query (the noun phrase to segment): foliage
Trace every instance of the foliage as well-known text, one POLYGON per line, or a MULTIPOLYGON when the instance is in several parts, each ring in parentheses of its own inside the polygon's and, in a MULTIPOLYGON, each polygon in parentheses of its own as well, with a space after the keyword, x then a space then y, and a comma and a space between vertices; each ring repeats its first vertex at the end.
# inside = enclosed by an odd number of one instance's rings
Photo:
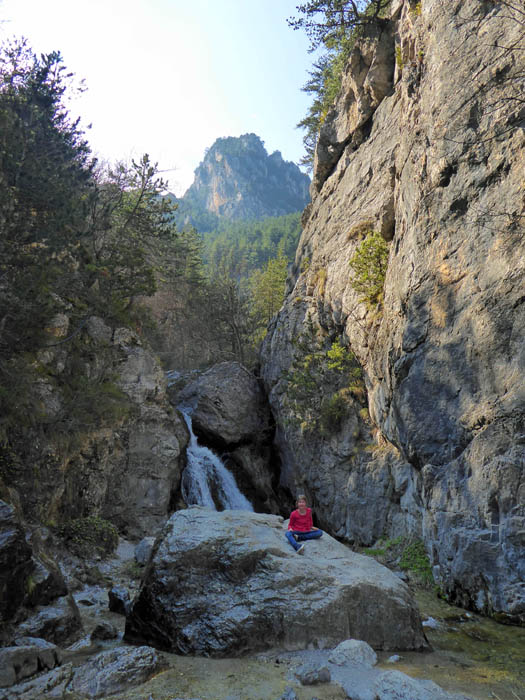
POLYGON ((64 540, 67 546, 74 552, 80 556, 91 556, 97 553, 106 555, 112 553, 117 548, 119 536, 116 528, 108 521, 103 519, 98 516, 90 516, 82 518, 74 519, 59 527, 59 534, 64 540))
POLYGON ((421 16, 422 12, 422 4, 421 0, 419 0, 414 3, 413 0, 412 1, 412 6, 410 10, 410 12, 414 17, 418 17, 421 16))
POLYGON ((287 258, 281 253, 277 258, 269 260, 263 270, 256 270, 251 276, 249 280, 252 313, 256 326, 254 341, 259 342, 265 337, 267 325, 283 304, 288 262, 287 258))
POLYGON ((0 52, 0 227, 2 233, 0 243, 0 364, 15 348, 17 352, 31 349, 42 343, 46 325, 56 309, 52 293, 61 283, 64 267, 68 267, 69 255, 84 232, 86 204, 91 192, 91 177, 94 164, 77 122, 72 122, 64 105, 64 94, 72 77, 65 70, 59 53, 54 52, 38 59, 23 40, 17 43, 7 43, 0 52))
POLYGON ((220 264, 210 272, 208 282, 206 300, 208 314, 207 318, 212 318, 214 327, 214 340, 221 354, 225 352, 228 359, 235 359, 243 363, 248 363, 253 360, 251 339, 253 328, 250 310, 250 294, 247 285, 233 271, 233 266, 223 259, 220 264))
POLYGON ((206 230, 203 234, 204 257, 210 267, 217 267, 223 259, 227 259, 233 266, 233 271, 241 277, 248 277, 256 270, 261 270, 271 260, 283 255, 290 261, 294 258, 296 248, 301 233, 300 212, 296 212, 278 217, 268 217, 264 219, 255 221, 231 221, 223 219, 214 230, 206 230))
POLYGON ((421 540, 414 540, 404 536, 399 536, 393 539, 380 538, 374 547, 364 549, 363 553, 371 556, 378 557, 382 562, 394 567, 397 566, 402 570, 411 572, 417 582, 425 587, 432 586, 434 582, 430 562, 424 544, 421 540))
POLYGON ((377 20, 392 0, 308 0, 310 1, 297 5, 297 11, 302 14, 297 18, 289 18, 288 23, 294 30, 304 29, 310 41, 310 51, 314 50, 321 46, 325 47, 336 41, 342 36, 346 36, 356 28, 377 20))
POLYGON ((353 354, 336 339, 330 345, 319 338, 311 320, 308 319, 303 333, 294 341, 295 357, 289 370, 284 377, 286 384, 284 403, 289 415, 288 423, 296 427, 300 427, 303 432, 312 432, 319 430, 324 436, 336 432, 347 412, 351 399, 349 388, 362 380, 362 371, 353 354))
POLYGON ((310 40, 310 51, 322 49, 323 53, 314 62, 309 79, 302 90, 312 95, 313 99, 307 114, 297 126, 305 130, 303 140, 306 152, 300 164, 312 167, 319 129, 323 122, 340 89, 344 69, 357 37, 364 26, 380 22, 392 0, 310 0, 297 6, 299 16, 290 18, 287 22, 294 30, 303 29, 310 40))
POLYGON ((401 570, 407 570, 412 572, 423 585, 433 585, 433 577, 432 570, 424 544, 421 540, 416 540, 405 547, 401 556, 400 563, 401 570))
POLYGON ((400 547, 404 547, 405 537, 399 535, 397 538, 391 539, 382 537, 378 541, 378 545, 371 548, 365 548, 362 553, 372 556, 376 556, 380 557, 385 555, 389 551, 397 552, 400 547))
POLYGON ((142 323, 141 301, 163 284, 196 288, 204 286, 199 249, 197 265, 195 236, 190 232, 177 233, 173 220, 173 203, 161 196, 166 186, 146 154, 136 162, 101 168, 92 157, 78 122, 71 119, 65 104, 72 87, 72 75, 65 70, 59 52, 37 57, 24 41, 4 44, 0 49, 0 281, 0 439, 7 440, 10 431, 27 426, 47 427, 61 425, 65 430, 78 430, 125 415, 130 406, 115 386, 111 372, 111 358, 84 358, 81 346, 73 343, 89 317, 95 313, 111 325, 142 323), (68 351, 66 371, 47 377, 39 353, 66 343, 68 351), (61 407, 57 415, 47 416, 41 392, 54 390, 61 407), (58 341, 52 331, 56 314, 66 314, 71 333, 58 341), (97 365, 101 371, 89 374, 87 368, 97 365))
POLYGON ((361 296, 360 301, 365 302, 369 308, 373 308, 381 304, 383 295, 383 287, 387 269, 389 249, 388 245, 380 233, 376 231, 370 231, 359 245, 349 263, 353 276, 351 280, 351 286, 361 296))
POLYGON ((397 45, 399 46, 396 46, 395 51, 396 64, 400 72, 401 71, 402 71, 404 67, 404 62, 403 60, 401 46, 397 45))

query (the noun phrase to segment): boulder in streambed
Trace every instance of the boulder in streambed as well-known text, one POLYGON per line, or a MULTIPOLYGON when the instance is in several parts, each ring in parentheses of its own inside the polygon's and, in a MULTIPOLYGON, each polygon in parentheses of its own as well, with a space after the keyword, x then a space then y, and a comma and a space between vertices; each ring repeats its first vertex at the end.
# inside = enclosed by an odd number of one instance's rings
POLYGON ((127 616, 125 640, 179 653, 225 656, 272 648, 295 649, 332 647, 349 638, 362 639, 377 649, 423 649, 427 646, 418 611, 407 586, 389 570, 370 558, 355 553, 325 533, 321 539, 307 542, 304 556, 298 556, 286 541, 283 519, 277 516, 236 511, 218 512, 196 506, 175 513, 166 523, 156 552, 150 561, 138 594, 127 616))
POLYGON ((271 420, 269 407, 264 393, 258 380, 251 372, 238 362, 223 362, 214 366, 184 388, 177 398, 177 403, 191 406, 193 427, 197 435, 202 436, 206 442, 226 447, 249 442, 260 442, 269 432, 271 420))

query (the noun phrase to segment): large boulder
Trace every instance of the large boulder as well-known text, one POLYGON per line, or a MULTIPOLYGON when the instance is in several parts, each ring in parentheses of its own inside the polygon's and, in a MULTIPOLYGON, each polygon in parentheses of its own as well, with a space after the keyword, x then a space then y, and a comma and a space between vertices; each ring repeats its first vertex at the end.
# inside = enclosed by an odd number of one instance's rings
POLYGON ((78 608, 72 594, 57 599, 52 605, 40 606, 36 607, 35 612, 23 622, 18 625, 18 633, 22 636, 40 638, 59 645, 78 639, 82 630, 82 622, 78 608))
POLYGON ((166 667, 166 663, 155 650, 148 647, 139 647, 131 649, 127 647, 117 647, 97 655, 75 672, 73 679, 68 689, 82 697, 97 698, 113 694, 144 682, 166 667))
POLYGON ((266 437, 269 430, 271 417, 269 408, 265 395, 257 378, 238 362, 224 362, 216 365, 185 387, 178 397, 178 402, 191 407, 193 427, 197 435, 202 435, 209 443, 230 446, 250 442, 257 442, 266 437))
POLYGON ((62 659, 60 650, 53 644, 41 638, 18 638, 14 646, 0 649, 0 686, 4 687, 12 685, 43 670, 49 670, 60 664, 62 659))
POLYGON ((350 637, 364 640, 377 649, 422 649, 427 647, 416 606, 406 585, 390 571, 370 558, 356 554, 326 534, 321 539, 306 543, 306 556, 298 556, 286 541, 283 520, 277 516, 235 511, 216 512, 200 507, 193 507, 174 514, 165 526, 158 549, 150 563, 139 592, 127 617, 125 637, 130 642, 146 642, 159 648, 181 653, 223 656, 276 647, 291 649, 332 646, 350 637))

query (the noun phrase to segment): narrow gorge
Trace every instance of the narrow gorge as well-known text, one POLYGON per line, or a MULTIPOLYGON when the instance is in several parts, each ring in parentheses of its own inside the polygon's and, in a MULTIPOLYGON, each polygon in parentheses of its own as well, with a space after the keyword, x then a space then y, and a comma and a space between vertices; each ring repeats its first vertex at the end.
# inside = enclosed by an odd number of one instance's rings
MULTIPOLYGON (((146 156, 130 183, 105 182, 100 191, 124 203, 111 220, 108 199, 91 232, 60 246, 50 238, 18 240, 18 213, 0 207, 0 226, 13 225, 12 260, 0 268, 0 299, 15 309, 0 315, 0 388, 0 399, 13 410, 0 418, 0 700, 116 698, 123 700, 274 700, 523 700, 520 685, 525 679, 525 11, 517 0, 391 0, 380 15, 356 28, 336 99, 321 115, 312 175, 299 241, 299 210, 307 200, 309 178, 253 133, 217 139, 205 155, 184 198, 134 189, 140 172, 156 176, 146 156), (288 516, 303 493, 323 534, 298 553, 285 538, 288 516), (16 268, 35 254, 28 277, 47 263, 54 268, 33 300, 16 268), (136 230, 111 240, 111 235, 144 205, 136 230), (159 227, 140 251, 119 246, 137 241, 154 219, 159 227), (414 546, 426 579, 400 560, 414 546), (34 331, 27 331, 23 314, 39 306, 34 331), (255 305, 261 292, 269 292, 267 308, 255 305), (482 647, 475 661, 464 640, 482 647), (380 556, 399 547, 394 561, 380 556)), ((72 202, 79 207, 94 196, 89 183, 72 202)), ((27 206, 29 230, 37 214, 27 206)))

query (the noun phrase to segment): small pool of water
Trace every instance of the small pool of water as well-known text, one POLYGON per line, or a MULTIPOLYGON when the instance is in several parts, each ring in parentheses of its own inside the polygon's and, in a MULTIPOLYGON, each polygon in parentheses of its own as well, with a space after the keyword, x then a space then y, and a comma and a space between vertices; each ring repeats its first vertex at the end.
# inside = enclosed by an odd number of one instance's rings
MULTIPOLYGON (((393 667, 415 677, 431 679, 448 691, 462 692, 480 700, 525 700, 525 628, 498 624, 492 620, 449 605, 435 596, 431 591, 418 590, 415 594, 423 619, 431 617, 438 623, 436 628, 425 627, 425 632, 433 651, 425 654, 400 652, 401 660, 393 667)), ((382 653, 380 657, 381 666, 392 668, 386 661, 390 654, 382 653)))

